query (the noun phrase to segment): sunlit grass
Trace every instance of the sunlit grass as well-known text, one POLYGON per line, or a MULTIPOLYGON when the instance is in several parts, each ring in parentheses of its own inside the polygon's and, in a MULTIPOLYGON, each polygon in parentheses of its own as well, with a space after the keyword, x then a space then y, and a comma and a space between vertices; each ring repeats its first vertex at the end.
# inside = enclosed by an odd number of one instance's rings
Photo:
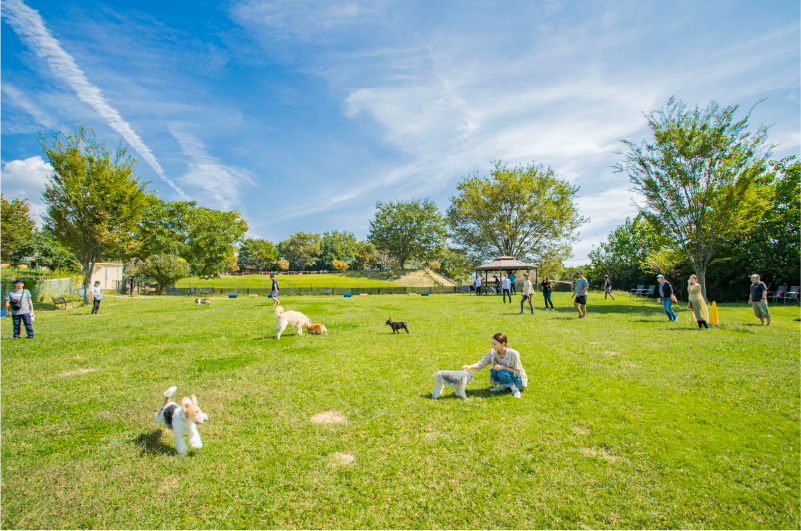
POLYGON ((11 341, 10 320, 2 322, 2 527, 7 528, 781 528, 799 528, 799 331, 797 306, 772 307, 774 327, 760 327, 747 305, 720 305, 721 324, 711 332, 697 332, 686 310, 671 324, 654 301, 590 297, 588 319, 577 320, 567 294, 554 294, 557 311, 518 315, 519 303, 504 306, 498 297, 442 296, 285 297, 281 304, 327 326, 330 336, 296 336, 290 331, 276 342, 272 304, 262 298, 213 298, 211 307, 196 307, 189 297, 105 297, 99 316, 89 316, 90 307, 37 313, 35 340, 11 341), (433 372, 477 361, 489 348, 492 333, 503 331, 520 354, 531 383, 520 399, 490 393, 486 368, 468 386, 469 401, 458 400, 447 387, 443 398, 432 400, 433 372), (195 393, 210 420, 200 428, 205 446, 186 457, 175 456, 173 436, 152 422, 168 386, 178 385, 178 397, 195 393), (385 319, 407 320, 411 334, 393 335, 385 319), (310 422, 316 414, 338 414, 346 421, 327 425, 310 422))

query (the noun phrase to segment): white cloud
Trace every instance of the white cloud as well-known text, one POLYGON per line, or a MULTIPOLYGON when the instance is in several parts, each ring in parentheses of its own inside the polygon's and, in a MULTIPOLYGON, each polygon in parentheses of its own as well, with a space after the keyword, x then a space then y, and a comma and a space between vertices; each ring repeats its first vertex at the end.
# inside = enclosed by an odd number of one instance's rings
POLYGON ((155 172, 183 198, 188 199, 182 190, 168 177, 150 149, 127 122, 121 116, 118 111, 109 105, 99 88, 91 84, 84 73, 77 65, 73 57, 65 51, 46 27, 38 11, 31 9, 19 0, 4 0, 0 6, 5 21, 11 25, 15 32, 33 51, 37 56, 45 60, 57 76, 66 81, 80 99, 93 107, 98 114, 105 119, 152 168, 155 172))
POLYGON ((182 185, 191 190, 198 199, 199 203, 210 208, 222 210, 228 210, 240 204, 242 188, 254 186, 251 172, 243 168, 225 165, 218 159, 209 155, 204 144, 200 140, 189 134, 181 131, 173 130, 172 134, 179 143, 183 153, 189 160, 187 173, 179 178, 182 185))
POLYGON ((3 163, 0 175, 0 188, 7 201, 16 198, 28 199, 33 217, 41 224, 41 217, 46 214, 46 206, 42 198, 42 193, 54 168, 39 155, 22 160, 15 160, 3 163))
POLYGON ((40 124, 49 129, 53 127, 54 122, 51 116, 49 115, 28 99, 28 97, 8 82, 2 83, 2 92, 8 99, 12 105, 21 109, 29 114, 40 124))

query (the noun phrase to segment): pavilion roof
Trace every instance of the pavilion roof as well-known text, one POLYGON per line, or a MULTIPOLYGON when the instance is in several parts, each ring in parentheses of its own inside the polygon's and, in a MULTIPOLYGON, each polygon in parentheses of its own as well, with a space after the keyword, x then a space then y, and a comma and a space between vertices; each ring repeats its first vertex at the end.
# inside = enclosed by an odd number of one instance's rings
POLYGON ((499 256, 494 261, 475 267, 474 270, 491 270, 498 271, 509 270, 532 269, 538 269, 538 266, 534 264, 528 264, 520 261, 511 256, 499 256))

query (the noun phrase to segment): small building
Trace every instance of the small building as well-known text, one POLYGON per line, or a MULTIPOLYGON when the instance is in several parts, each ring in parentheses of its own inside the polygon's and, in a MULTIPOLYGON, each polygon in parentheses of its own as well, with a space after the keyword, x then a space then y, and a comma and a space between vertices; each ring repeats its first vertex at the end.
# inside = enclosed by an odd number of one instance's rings
POLYGON ((97 262, 92 272, 92 278, 91 282, 93 287, 95 281, 100 281, 100 286, 101 290, 110 290, 117 289, 119 282, 123 281, 123 264, 118 262, 97 262))

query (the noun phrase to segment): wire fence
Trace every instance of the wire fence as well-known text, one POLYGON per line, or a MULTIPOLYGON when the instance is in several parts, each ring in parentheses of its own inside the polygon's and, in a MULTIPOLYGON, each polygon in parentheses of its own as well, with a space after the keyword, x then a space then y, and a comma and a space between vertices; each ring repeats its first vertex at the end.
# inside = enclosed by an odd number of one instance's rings
MULTIPOLYGON (((465 286, 434 286, 422 287, 412 286, 390 287, 327 287, 308 286, 304 287, 284 287, 280 289, 280 296, 325 295, 381 295, 404 294, 448 294, 468 292, 469 288, 465 286)), ((272 291, 268 288, 204 287, 196 287, 182 288, 170 287, 165 290, 165 295, 186 296, 240 295, 244 296, 255 295, 268 297, 272 291)))

